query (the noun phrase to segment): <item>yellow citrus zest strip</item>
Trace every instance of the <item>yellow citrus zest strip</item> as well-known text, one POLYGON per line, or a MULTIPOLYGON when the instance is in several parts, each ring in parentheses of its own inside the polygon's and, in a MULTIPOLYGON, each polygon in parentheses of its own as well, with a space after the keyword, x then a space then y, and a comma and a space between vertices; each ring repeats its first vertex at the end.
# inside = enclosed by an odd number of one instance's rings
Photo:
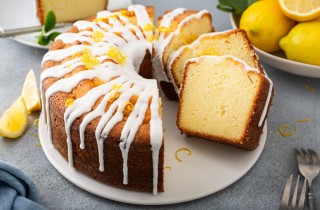
POLYGON ((296 128, 295 128, 291 131, 287 131, 289 130, 289 126, 286 124, 282 124, 278 127, 278 131, 281 136, 286 137, 292 136, 298 132, 299 130, 296 128))
POLYGON ((151 35, 147 37, 147 41, 152 42, 154 41, 155 37, 154 35, 151 35))
POLYGON ((94 41, 96 42, 100 42, 103 37, 104 37, 104 34, 103 33, 99 31, 95 31, 92 36, 94 41))
POLYGON ((114 84, 113 87, 114 90, 120 90, 122 86, 121 84, 114 84))
POLYGON ((29 135, 35 137, 39 136, 35 133, 31 132, 30 132, 29 135))
POLYGON ((69 64, 65 67, 68 69, 72 68, 71 67, 71 65, 69 64))
POLYGON ((157 30, 160 32, 169 32, 172 30, 170 28, 163 26, 159 26, 157 30))
POLYGON ((182 161, 178 156, 178 153, 182 151, 184 151, 188 152, 187 155, 190 156, 191 156, 192 153, 190 149, 186 148, 179 148, 175 153, 175 157, 179 162, 183 162, 182 161))
POLYGON ((90 49, 86 48, 84 48, 82 53, 81 60, 84 64, 87 69, 92 69, 92 68, 100 63, 98 59, 96 57, 92 56, 92 53, 90 49))
POLYGON ((125 102, 122 109, 124 112, 131 112, 134 108, 134 106, 131 102, 127 101, 129 102, 125 102))
POLYGON ((67 107, 69 107, 73 105, 74 103, 74 99, 70 98, 66 100, 65 105, 67 107))
POLYGON ((169 166, 165 166, 164 170, 165 169, 167 169, 171 171, 173 169, 169 166))
POLYGON ((41 147, 41 144, 35 144, 35 146, 40 147, 41 147))
POLYGON ((115 60, 118 64, 124 64, 126 62, 127 56, 124 54, 117 48, 113 46, 111 46, 107 52, 106 55, 111 58, 115 60))
POLYGON ((120 94, 120 93, 113 90, 112 92, 111 90, 108 101, 112 103, 113 102, 117 99, 119 98, 120 94))
POLYGON ((148 23, 144 25, 143 30, 146 31, 154 31, 155 30, 155 26, 153 24, 149 23, 148 23))
POLYGON ((82 56, 82 52, 76 52, 78 53, 73 54, 71 58, 73 60, 78 57, 82 56))
POLYGON ((312 88, 306 84, 304 86, 307 91, 311 92, 315 92, 317 90, 314 88, 312 88))
POLYGON ((308 117, 306 118, 297 120, 296 122, 304 123, 309 121, 312 120, 308 117))
POLYGON ((39 118, 35 119, 33 122, 34 126, 36 126, 37 127, 39 122, 39 118))

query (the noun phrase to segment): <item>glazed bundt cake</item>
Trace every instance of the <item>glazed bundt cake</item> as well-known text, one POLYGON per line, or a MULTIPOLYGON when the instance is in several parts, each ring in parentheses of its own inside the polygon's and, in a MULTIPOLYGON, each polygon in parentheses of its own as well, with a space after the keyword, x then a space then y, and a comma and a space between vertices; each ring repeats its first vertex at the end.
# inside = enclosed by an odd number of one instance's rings
POLYGON ((107 6, 108 0, 89 0, 91 1, 83 0, 36 0, 37 16, 41 24, 44 24, 45 18, 49 11, 53 11, 56 17, 56 22, 72 22, 94 16, 98 11, 106 10, 107 6))
POLYGON ((172 79, 176 87, 176 91, 179 92, 178 89, 179 89, 183 79, 184 67, 185 64, 188 59, 205 55, 214 55, 218 56, 227 55, 231 55, 236 57, 242 60, 247 63, 251 67, 260 69, 261 73, 263 71, 262 67, 259 62, 256 54, 246 34, 246 32, 241 29, 236 29, 223 32, 216 32, 204 34, 190 44, 183 46, 171 56, 170 62, 168 64, 168 68, 172 76, 172 79))
POLYGON ((260 69, 251 67, 241 60, 232 56, 201 56, 187 61, 185 69, 184 79, 182 83, 178 113, 177 122, 179 129, 188 135, 204 138, 222 143, 236 146, 248 150, 253 150, 258 146, 260 138, 265 121, 267 112, 271 101, 273 90, 273 86, 271 80, 265 75, 260 72, 260 69))
POLYGON ((163 163, 164 159, 163 138, 163 132, 161 116, 161 103, 156 80, 146 79, 138 75, 150 77, 152 69, 151 62, 152 43, 146 39, 153 35, 153 31, 143 30, 147 25, 152 25, 153 17, 153 8, 134 5, 125 10, 113 13, 106 11, 99 12, 96 17, 88 21, 77 21, 69 32, 58 36, 47 54, 43 57, 41 79, 42 98, 45 109, 46 117, 50 139, 55 147, 70 164, 80 171, 102 182, 119 187, 142 191, 152 191, 155 195, 159 191, 163 191, 163 163))

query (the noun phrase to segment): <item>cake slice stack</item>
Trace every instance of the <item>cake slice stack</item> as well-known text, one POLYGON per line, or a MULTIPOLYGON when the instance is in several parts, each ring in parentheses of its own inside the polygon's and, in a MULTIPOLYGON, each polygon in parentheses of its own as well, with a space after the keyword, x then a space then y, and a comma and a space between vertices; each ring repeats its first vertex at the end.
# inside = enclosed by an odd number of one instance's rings
POLYGON ((216 141, 222 143, 233 145, 248 150, 254 150, 259 144, 260 139, 268 110, 272 101, 273 93, 273 87, 272 82, 264 72, 252 47, 245 34, 241 31, 230 31, 228 32, 201 36, 199 39, 190 45, 184 47, 177 52, 176 60, 171 62, 173 69, 173 74, 179 75, 179 82, 175 83, 180 89, 180 96, 177 123, 180 130, 190 136, 194 136, 216 141))

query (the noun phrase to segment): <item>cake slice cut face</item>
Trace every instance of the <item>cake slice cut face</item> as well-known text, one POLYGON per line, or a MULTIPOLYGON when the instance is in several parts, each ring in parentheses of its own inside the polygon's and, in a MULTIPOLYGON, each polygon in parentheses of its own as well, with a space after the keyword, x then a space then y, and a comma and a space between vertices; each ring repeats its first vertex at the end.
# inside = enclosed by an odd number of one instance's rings
POLYGON ((182 87, 177 122, 179 129, 188 135, 195 136, 217 141, 222 143, 231 144, 249 150, 251 150, 257 147, 272 94, 272 86, 271 81, 258 71, 260 70, 252 68, 242 61, 234 57, 228 56, 205 56, 189 60, 186 65, 186 70, 182 87))
POLYGON ((42 25, 43 24, 46 16, 49 11, 53 11, 56 17, 56 22, 73 22, 78 20, 87 18, 95 15, 98 11, 106 10, 108 0, 89 0, 91 1, 83 0, 37 0, 37 15, 42 25))
POLYGON ((179 88, 182 82, 184 73, 184 66, 187 60, 191 58, 207 55, 212 55, 216 56, 229 55, 234 56, 246 62, 251 67, 260 69, 261 73, 263 70, 259 62, 256 54, 248 39, 246 34, 243 30, 239 29, 222 32, 216 32, 205 34, 199 37, 199 38, 189 45, 186 45, 182 47, 172 55, 171 62, 168 63, 168 68, 172 75, 173 80, 176 86, 179 88))

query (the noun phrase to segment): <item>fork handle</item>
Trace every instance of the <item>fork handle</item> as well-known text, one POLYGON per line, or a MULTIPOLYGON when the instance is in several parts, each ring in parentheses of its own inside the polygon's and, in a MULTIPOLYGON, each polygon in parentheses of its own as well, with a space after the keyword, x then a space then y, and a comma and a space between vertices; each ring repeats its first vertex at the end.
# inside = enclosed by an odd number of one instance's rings
POLYGON ((308 205, 310 210, 316 210, 315 201, 315 197, 313 192, 311 188, 309 189, 308 198, 308 205))

